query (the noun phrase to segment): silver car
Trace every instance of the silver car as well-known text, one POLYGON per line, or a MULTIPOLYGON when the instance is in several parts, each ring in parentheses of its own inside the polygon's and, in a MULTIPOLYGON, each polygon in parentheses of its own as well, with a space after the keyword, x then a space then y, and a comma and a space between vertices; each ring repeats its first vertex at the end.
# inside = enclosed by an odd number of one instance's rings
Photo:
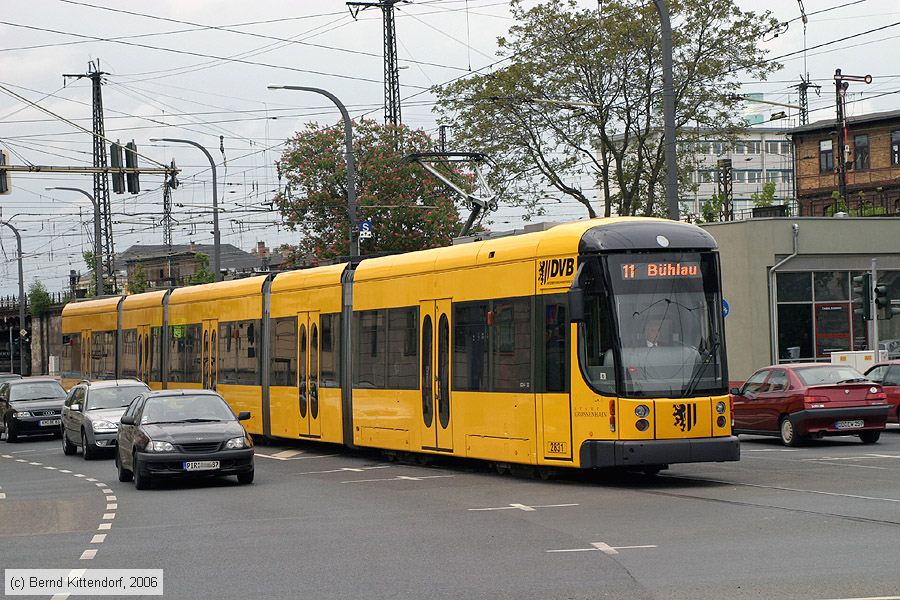
POLYGON ((83 459, 88 460, 94 458, 104 449, 115 447, 119 420, 133 399, 150 390, 143 382, 131 379, 122 380, 82 381, 69 391, 62 410, 61 423, 62 444, 65 455, 74 455, 80 446, 83 451, 83 459))

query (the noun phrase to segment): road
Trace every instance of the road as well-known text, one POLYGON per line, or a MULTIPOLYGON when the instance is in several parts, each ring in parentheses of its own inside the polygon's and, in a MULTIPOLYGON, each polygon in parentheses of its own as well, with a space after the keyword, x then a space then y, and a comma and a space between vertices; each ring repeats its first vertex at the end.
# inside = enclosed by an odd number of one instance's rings
POLYGON ((492 473, 481 462, 453 461, 427 466, 388 461, 382 454, 304 443, 257 446, 256 483, 240 486, 232 478, 162 483, 145 492, 118 481, 112 459, 85 461, 79 456, 64 457, 58 440, 31 439, 15 444, 0 442, 0 562, 3 568, 163 568, 165 598, 480 598, 541 599, 900 598, 900 581, 896 567, 900 544, 900 430, 893 424, 877 445, 864 446, 854 438, 835 438, 795 449, 784 448, 774 439, 742 435, 743 459, 738 463, 679 465, 655 477, 633 474, 566 474, 549 481, 492 473))

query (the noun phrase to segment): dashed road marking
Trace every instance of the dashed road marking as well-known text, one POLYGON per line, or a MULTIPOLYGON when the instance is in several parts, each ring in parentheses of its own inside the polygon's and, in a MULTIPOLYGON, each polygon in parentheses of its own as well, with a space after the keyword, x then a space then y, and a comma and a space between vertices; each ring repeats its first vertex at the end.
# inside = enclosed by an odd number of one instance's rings
POLYGON ((106 510, 116 510, 117 508, 117 504, 115 503, 110 503, 106 505, 106 510))
POLYGON ((107 502, 113 502, 117 500, 117 497, 114 495, 107 495, 106 498, 107 502))
POLYGON ((70 474, 72 473, 72 471, 64 469, 60 469, 60 471, 61 473, 70 474))
POLYGON ((3 458, 12 458, 12 456, 8 454, 2 454, 4 455, 0 455, 3 458))
POLYGON ((16 459, 16 462, 25 463, 28 461, 24 459, 16 459))
POLYGON ((92 482, 96 482, 98 480, 94 478, 86 478, 86 481, 92 482))
POLYGON ((795 452, 798 450, 792 449, 754 449, 744 450, 742 451, 749 452, 795 452))
POLYGON ((551 553, 587 552, 592 551, 600 551, 608 555, 615 555, 619 553, 618 550, 631 549, 644 549, 657 548, 657 545, 638 545, 613 547, 603 542, 596 542, 589 544, 593 547, 587 548, 561 549, 547 550, 544 552, 551 553))
POLYGON ((279 456, 280 453, 274 455, 270 455, 262 453, 256 453, 254 457, 261 458, 265 458, 283 461, 294 460, 303 460, 325 458, 339 456, 339 454, 313 455, 307 455, 301 456, 297 455, 291 456, 279 456))
POLYGON ((516 509, 524 511, 534 511, 540 508, 566 507, 579 506, 579 504, 575 503, 556 504, 546 505, 535 505, 531 506, 523 504, 514 503, 507 506, 480 508, 469 508, 468 511, 488 511, 509 510, 516 509))
POLYGON ((453 475, 434 475, 430 476, 423 476, 419 477, 405 476, 396 476, 391 478, 371 479, 356 480, 342 481, 341 484, 370 482, 393 481, 420 481, 428 479, 443 478, 450 478, 455 476, 453 475))
POLYGON ((57 468, 53 466, 44 466, 43 468, 47 470, 57 470, 57 468))
POLYGON ((307 472, 294 473, 294 475, 323 474, 347 472, 362 472, 368 470, 388 468, 391 466, 389 465, 381 465, 379 466, 373 466, 356 468, 352 467, 345 467, 336 469, 319 471, 307 472))
POLYGON ((39 462, 30 462, 27 464, 34 466, 40 466, 43 464, 39 462))
POLYGON ((97 549, 89 549, 84 551, 80 557, 80 560, 89 560, 93 559, 96 555, 97 553, 97 549))
POLYGON ((105 520, 111 520, 115 519, 115 513, 104 513, 102 519, 105 520))
POLYGON ((107 488, 103 489, 101 489, 101 492, 105 494, 112 494, 113 492, 111 489, 107 488))
POLYGON ((83 478, 87 477, 83 474, 77 473, 73 475, 75 476, 73 477, 83 478))
POLYGON ((95 543, 103 543, 105 540, 107 534, 96 534, 92 538, 90 543, 94 544, 95 543))
POLYGON ((111 523, 102 523, 98 525, 98 530, 107 530, 111 529, 111 523))

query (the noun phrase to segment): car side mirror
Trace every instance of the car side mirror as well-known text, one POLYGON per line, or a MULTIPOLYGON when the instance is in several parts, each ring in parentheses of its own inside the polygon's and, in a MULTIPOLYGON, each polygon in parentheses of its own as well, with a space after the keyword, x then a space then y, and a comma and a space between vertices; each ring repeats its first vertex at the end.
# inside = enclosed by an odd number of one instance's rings
POLYGON ((135 417, 132 415, 126 415, 121 417, 120 422, 123 425, 134 425, 136 421, 135 422, 135 417))
POLYGON ((740 388, 736 387, 732 387, 729 392, 733 395, 741 395, 741 391, 740 388))
POLYGON ((81 412, 82 408, 80 404, 73 404, 69 407, 70 411, 79 412, 81 412))
POLYGON ((243 411, 239 412, 238 417, 237 417, 239 421, 248 420, 251 418, 251 413, 248 411, 243 411))

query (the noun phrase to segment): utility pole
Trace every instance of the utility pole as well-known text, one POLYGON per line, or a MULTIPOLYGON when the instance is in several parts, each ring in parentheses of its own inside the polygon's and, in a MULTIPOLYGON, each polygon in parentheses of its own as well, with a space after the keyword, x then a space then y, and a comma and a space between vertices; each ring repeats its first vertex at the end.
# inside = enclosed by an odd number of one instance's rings
MULTIPOLYGON (((93 151, 93 166, 98 169, 93 178, 93 197, 99 206, 102 223, 102 242, 100 246, 103 250, 103 264, 98 264, 97 269, 104 272, 109 279, 112 293, 117 292, 112 224, 108 176, 105 170, 108 166, 103 112, 102 93, 103 76, 107 74, 99 69, 99 59, 95 61, 90 61, 88 65, 89 72, 84 74, 64 74, 63 78, 89 78, 92 83, 93 151)), ((98 296, 104 295, 106 286, 102 284, 96 291, 98 296)))
POLYGON ((680 218, 680 210, 678 202, 678 194, 676 142, 675 107, 675 95, 673 75, 673 43, 671 25, 667 6, 665 0, 655 0, 656 8, 660 18, 662 42, 664 136, 664 158, 666 170, 665 184, 668 218, 677 222, 680 218))
POLYGON ((401 115, 400 94, 396 36, 394 13, 394 5, 408 0, 380 0, 376 2, 363 2, 355 1, 346 3, 355 20, 360 10, 376 7, 382 9, 384 34, 384 116, 385 124, 396 126, 401 123, 401 115))
POLYGON ((734 221, 733 204, 732 165, 732 159, 719 159, 717 162, 717 179, 719 196, 722 202, 722 208, 720 212, 722 221, 734 221))
MULTIPOLYGON (((11 224, 11 218, 4 221, 0 221, 1 224, 11 229, 15 235, 17 246, 19 297, 18 301, 19 309, 19 345, 20 373, 23 377, 26 375, 25 368, 24 339, 26 333, 25 324, 25 309, 27 300, 24 291, 24 282, 22 258, 22 248, 21 237, 18 229, 11 224)), ((11 372, 13 371, 12 366, 12 336, 10 332, 10 350, 11 372)))
MULTIPOLYGON (((162 220, 164 243, 166 247, 167 265, 167 270, 166 277, 170 285, 174 287, 174 282, 172 279, 172 230, 173 226, 172 211, 171 189, 177 186, 177 181, 173 175, 170 177, 166 175, 163 190, 163 216, 162 220)), ((173 158, 172 163, 173 170, 175 165, 173 158)))
POLYGON ((820 85, 811 83, 808 72, 805 77, 801 75, 801 83, 791 87, 798 89, 799 95, 800 119, 800 125, 804 125, 808 124, 808 97, 807 90, 810 88, 814 88, 818 96, 821 88, 820 85))
MULTIPOLYGON (((839 194, 842 201, 847 201, 846 167, 850 157, 850 148, 845 105, 846 97, 846 91, 849 87, 849 81, 860 82, 868 84, 872 82, 872 76, 868 74, 864 76, 843 75, 840 69, 836 69, 834 76, 836 95, 837 121, 837 133, 838 139, 837 150, 834 154, 837 168, 839 194)), ((833 212, 837 211, 836 205, 833 212)))

